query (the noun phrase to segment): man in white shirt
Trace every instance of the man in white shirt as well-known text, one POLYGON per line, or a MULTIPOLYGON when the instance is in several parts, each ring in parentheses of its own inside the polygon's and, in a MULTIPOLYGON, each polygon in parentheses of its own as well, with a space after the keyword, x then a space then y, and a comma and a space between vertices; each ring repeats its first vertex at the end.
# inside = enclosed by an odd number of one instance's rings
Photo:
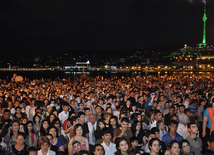
POLYGON ((62 125, 65 123, 63 122, 69 118, 69 111, 68 113, 69 108, 69 104, 66 102, 64 102, 62 106, 63 110, 63 111, 59 113, 59 120, 61 121, 62 125))
POLYGON ((116 151, 116 146, 115 144, 111 142, 112 136, 111 129, 109 128, 103 128, 102 131, 102 135, 103 143, 100 144, 104 147, 105 153, 107 155, 114 155, 114 154, 117 150, 116 151))
POLYGON ((92 152, 94 150, 95 142, 95 137, 94 133, 97 127, 96 115, 92 113, 90 113, 89 116, 89 122, 87 123, 89 131, 89 147, 92 152))

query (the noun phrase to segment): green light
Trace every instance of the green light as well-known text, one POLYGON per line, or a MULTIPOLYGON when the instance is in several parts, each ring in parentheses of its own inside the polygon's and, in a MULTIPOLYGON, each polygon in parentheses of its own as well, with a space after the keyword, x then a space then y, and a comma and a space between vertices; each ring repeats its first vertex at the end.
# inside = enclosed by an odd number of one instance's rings
POLYGON ((198 46, 206 46, 207 45, 206 40, 206 23, 207 19, 206 12, 206 0, 204 0, 204 15, 202 19, 204 23, 203 32, 203 39, 202 43, 198 44, 198 46))

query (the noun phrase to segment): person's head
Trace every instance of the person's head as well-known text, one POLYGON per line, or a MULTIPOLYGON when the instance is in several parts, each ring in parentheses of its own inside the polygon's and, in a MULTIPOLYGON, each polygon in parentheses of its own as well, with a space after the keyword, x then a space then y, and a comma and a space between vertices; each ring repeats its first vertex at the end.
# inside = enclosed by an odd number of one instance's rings
POLYGON ((173 120, 171 120, 169 125, 170 133, 175 133, 177 131, 178 123, 177 121, 173 120))
POLYGON ((122 128, 126 128, 127 129, 128 128, 129 120, 127 117, 123 117, 121 120, 121 126, 122 128))
POLYGON ((53 138, 52 134, 48 134, 46 136, 49 140, 51 144, 53 140, 53 138))
POLYGON ((72 125, 74 125, 78 123, 78 117, 76 116, 72 116, 70 119, 71 126, 72 125))
POLYGON ((34 147, 29 147, 28 149, 27 147, 26 154, 27 155, 37 155, 37 149, 34 147))
POLYGON ((171 150, 167 149, 163 151, 162 155, 171 155, 170 151, 171 150))
POLYGON ((74 134, 77 136, 82 136, 83 132, 83 129, 81 124, 76 124, 74 127, 74 134))
POLYGON ((155 114, 155 120, 157 121, 161 121, 162 119, 162 114, 158 109, 155 114))
POLYGON ((160 140, 157 138, 152 138, 149 142, 149 147, 151 151, 151 152, 158 153, 160 149, 160 140))
POLYGON ((11 122, 12 131, 14 132, 18 132, 19 128, 19 122, 15 120, 11 122))
POLYGON ((177 121, 178 123, 179 119, 178 121, 178 116, 175 114, 174 113, 171 117, 171 120, 177 121))
POLYGON ((159 134, 160 130, 156 127, 154 127, 150 130, 154 132, 155 132, 155 137, 158 138, 159 138, 159 134))
POLYGON ((179 105, 179 109, 180 113, 184 113, 185 107, 184 105, 179 105))
POLYGON ((103 109, 101 106, 97 105, 95 108, 96 115, 97 114, 98 114, 102 113, 103 109))
POLYGON ((100 144, 96 144, 94 147, 94 153, 93 151, 94 155, 104 155, 105 153, 104 147, 100 144))
POLYGON ((20 124, 19 127, 19 132, 25 133, 26 127, 26 125, 24 124, 20 124))
POLYGON ((90 113, 89 116, 89 121, 91 124, 95 124, 96 120, 96 115, 92 113, 90 113))
POLYGON ((83 124, 85 121, 85 113, 81 111, 79 112, 78 113, 78 119, 79 123, 83 124))
POLYGON ((193 122, 189 122, 187 126, 188 130, 190 134, 197 134, 198 132, 198 127, 196 122, 192 121, 193 122))
POLYGON ((208 146, 208 150, 209 149, 214 152, 214 134, 211 134, 208 139, 207 142, 208 146))
POLYGON ((106 128, 105 122, 101 119, 100 118, 97 122, 97 127, 96 131, 101 131, 105 126, 106 128))
POLYGON ((190 149, 190 144, 188 140, 184 139, 179 142, 181 151, 183 154, 190 154, 191 150, 190 149))
POLYGON ((80 142, 75 140, 76 141, 73 141, 72 145, 74 149, 78 154, 80 150, 81 152, 82 146, 81 148, 81 143, 80 142))
POLYGON ((126 139, 122 137, 122 139, 120 136, 118 139, 117 137, 115 141, 116 143, 116 148, 118 152, 123 153, 127 153, 127 152, 129 148, 128 143, 126 139))
POLYGON ((23 133, 19 133, 17 137, 16 142, 18 145, 22 145, 25 144, 26 139, 26 135, 23 133))
POLYGON ((81 101, 78 105, 79 109, 80 110, 84 110, 84 105, 81 101))
POLYGON ((50 113, 49 118, 50 123, 52 123, 52 121, 57 117, 53 114, 51 114, 50 113))
POLYGON ((41 128, 44 128, 46 131, 48 129, 50 124, 48 120, 44 119, 46 120, 43 120, 41 124, 41 128))
POLYGON ((149 144, 149 141, 153 138, 157 138, 155 136, 155 132, 150 130, 150 132, 149 130, 146 134, 146 139, 149 144))
POLYGON ((165 126, 163 121, 157 121, 156 125, 158 129, 163 131, 164 129, 165 131, 165 126))
POLYGON ((86 116, 89 116, 90 114, 90 108, 86 107, 85 106, 84 111, 86 116))
POLYGON ((131 129, 134 135, 136 132, 137 131, 143 130, 142 129, 141 122, 137 121, 134 121, 131 127, 131 129))
POLYGON ((189 117, 193 116, 192 115, 192 113, 190 109, 188 108, 184 110, 185 115, 189 117))
POLYGON ((64 101, 62 105, 63 111, 67 112, 68 111, 70 106, 69 107, 69 103, 65 102, 64 101))
POLYGON ((36 123, 38 122, 39 124, 41 121, 41 117, 40 116, 36 114, 33 118, 33 122, 36 123))
POLYGON ((3 116, 5 120, 8 119, 10 119, 11 113, 12 112, 8 109, 4 109, 4 111, 3 116))
POLYGON ((50 142, 48 138, 45 136, 43 136, 39 138, 38 144, 39 148, 43 151, 41 152, 47 152, 50 146, 50 142))
POLYGON ((106 127, 102 129, 102 136, 103 142, 107 143, 111 141, 112 137, 112 130, 108 127, 106 127))
POLYGON ((113 128, 117 128, 119 125, 118 124, 118 120, 117 116, 112 116, 109 121, 109 127, 113 128))
POLYGON ((137 146, 138 146, 138 139, 135 137, 131 137, 130 139, 131 147, 134 148, 137 146))
POLYGON ((175 107, 174 106, 170 106, 169 110, 169 114, 172 115, 173 115, 175 111, 175 107))
POLYGON ((80 150, 78 154, 79 155, 90 155, 88 151, 84 150, 80 150))
POLYGON ((27 134, 32 133, 34 133, 33 126, 33 122, 31 121, 27 121, 26 125, 27 129, 26 132, 27 130, 27 134))
POLYGON ((61 124, 59 118, 55 118, 52 122, 51 126, 52 125, 54 126, 58 129, 62 128, 61 127, 61 124))
POLYGON ((173 140, 169 142, 168 147, 170 151, 171 155, 179 155, 180 153, 180 149, 179 142, 175 140, 173 140))
POLYGON ((53 136, 53 138, 58 137, 58 130, 55 126, 51 126, 49 129, 49 132, 47 132, 53 136))

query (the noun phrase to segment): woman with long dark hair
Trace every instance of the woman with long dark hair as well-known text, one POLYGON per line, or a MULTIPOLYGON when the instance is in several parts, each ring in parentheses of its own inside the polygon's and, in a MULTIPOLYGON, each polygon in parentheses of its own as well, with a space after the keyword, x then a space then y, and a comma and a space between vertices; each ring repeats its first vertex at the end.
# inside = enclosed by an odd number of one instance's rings
POLYGON ((138 143, 142 145, 143 145, 143 138, 145 135, 144 130, 143 132, 142 126, 140 121, 136 121, 134 122, 133 123, 131 128, 134 138, 135 136, 138 140, 138 143))
POLYGON ((28 121, 26 124, 26 132, 27 138, 26 139, 26 143, 28 146, 29 147, 37 147, 37 136, 34 131, 33 126, 33 122, 32 121, 28 121))
POLYGON ((48 129, 50 125, 49 121, 46 119, 42 121, 40 131, 38 134, 39 137, 44 136, 46 136, 48 133, 48 129))

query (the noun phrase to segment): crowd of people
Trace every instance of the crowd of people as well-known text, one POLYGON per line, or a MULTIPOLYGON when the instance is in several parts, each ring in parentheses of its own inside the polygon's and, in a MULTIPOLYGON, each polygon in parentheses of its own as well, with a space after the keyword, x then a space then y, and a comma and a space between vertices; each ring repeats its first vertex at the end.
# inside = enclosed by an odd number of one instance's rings
POLYGON ((81 76, 74 79, 34 79, 30 80, 26 78, 22 81, 17 82, 12 79, 0 79, 0 154, 15 155, 93 155, 148 155, 205 155, 214 154, 214 83, 212 75, 186 75, 154 76, 121 77, 114 76, 108 77, 99 76, 93 77, 81 76))

